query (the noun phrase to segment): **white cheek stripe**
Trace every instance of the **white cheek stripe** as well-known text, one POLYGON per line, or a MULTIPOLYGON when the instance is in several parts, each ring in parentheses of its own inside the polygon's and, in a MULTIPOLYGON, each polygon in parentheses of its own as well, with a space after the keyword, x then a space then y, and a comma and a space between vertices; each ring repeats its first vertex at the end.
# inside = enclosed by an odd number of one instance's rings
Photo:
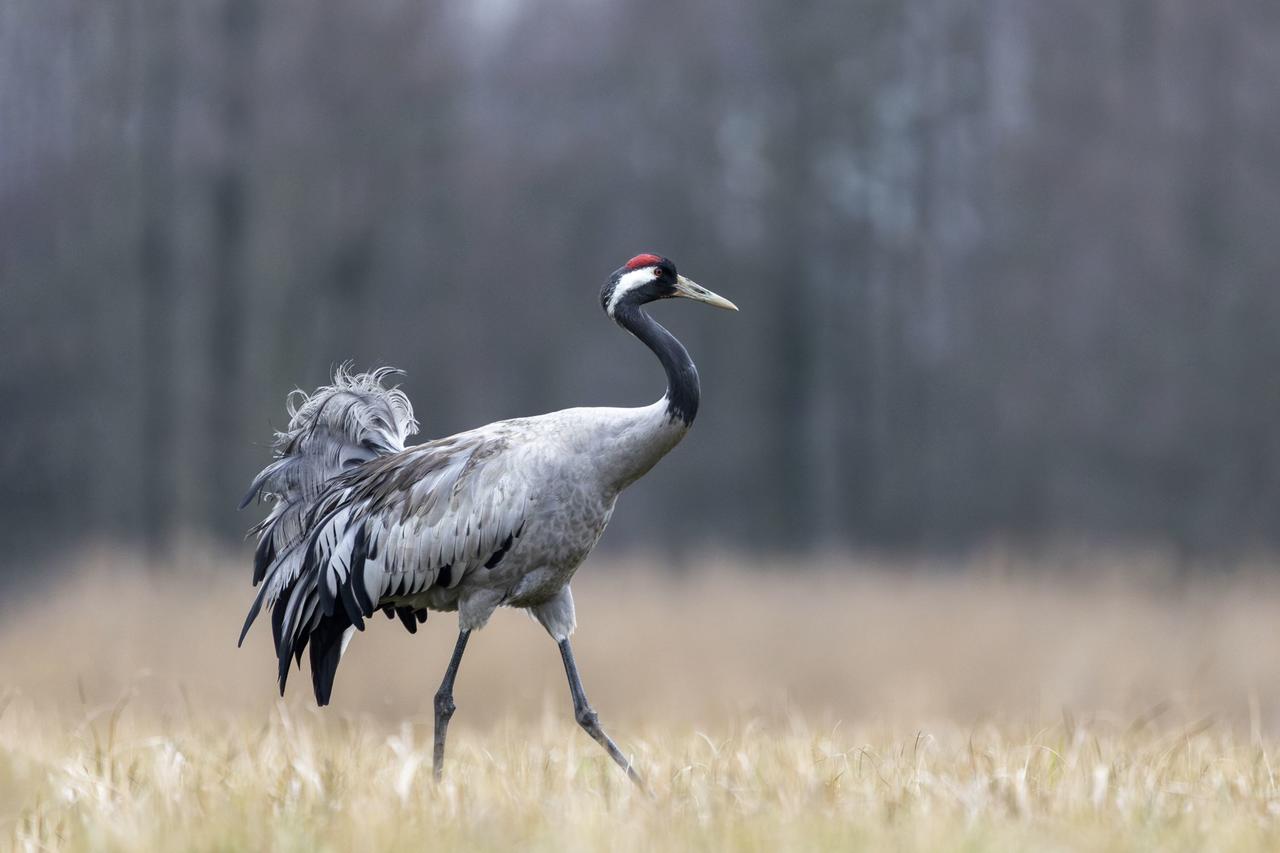
POLYGON ((629 272, 620 277, 610 297, 607 307, 607 314, 612 318, 616 306, 620 300, 626 293, 650 282, 656 278, 656 267, 647 267, 629 272))

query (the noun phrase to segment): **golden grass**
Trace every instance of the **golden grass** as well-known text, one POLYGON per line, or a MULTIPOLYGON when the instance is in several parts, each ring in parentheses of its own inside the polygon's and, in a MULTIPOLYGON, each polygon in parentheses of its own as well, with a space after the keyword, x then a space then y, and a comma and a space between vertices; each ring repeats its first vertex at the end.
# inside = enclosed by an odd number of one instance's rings
POLYGON ((709 735, 650 730, 626 738, 657 792, 654 802, 643 797, 581 734, 562 725, 505 724, 488 731, 465 730, 454 742, 447 781, 438 787, 430 779, 430 733, 423 721, 397 727, 367 719, 335 719, 278 711, 264 720, 191 718, 127 722, 105 713, 61 730, 37 715, 18 714, 4 725, 4 773, 25 785, 26 800, 13 819, 12 838, 25 848, 261 850, 448 849, 624 850, 1007 849, 1277 849, 1276 788, 1264 744, 1251 745, 1219 731, 1129 731, 1098 727, 1033 731, 1014 726, 932 726, 919 732, 838 727, 818 733, 798 722, 781 728, 728 725, 709 735))
POLYGON ((287 701, 275 699, 269 644, 261 630, 239 651, 233 644, 249 594, 239 565, 190 566, 181 576, 151 577, 100 557, 69 579, 6 605, 0 634, 0 850, 359 850, 363 849, 706 850, 1265 850, 1280 849, 1280 797, 1272 767, 1280 721, 1280 582, 1257 570, 1183 582, 1140 560, 1099 567, 1082 577, 985 560, 944 571, 877 565, 829 565, 811 573, 758 564, 743 572, 714 559, 687 577, 664 576, 636 563, 587 570, 577 587, 581 626, 575 639, 586 684, 603 721, 650 779, 656 799, 642 797, 573 722, 555 648, 534 623, 504 611, 471 644, 459 678, 446 781, 430 780, 430 700, 453 639, 453 617, 436 615, 415 638, 383 620, 357 638, 340 670, 332 707, 312 708, 306 672, 295 673, 287 701))

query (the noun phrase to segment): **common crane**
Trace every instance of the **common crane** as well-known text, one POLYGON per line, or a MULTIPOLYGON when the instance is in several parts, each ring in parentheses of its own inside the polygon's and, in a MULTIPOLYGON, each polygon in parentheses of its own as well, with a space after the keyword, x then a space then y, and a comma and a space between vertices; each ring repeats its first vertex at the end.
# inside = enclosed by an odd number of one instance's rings
POLYGON ((569 582, 606 527, 620 492, 646 473, 683 438, 697 414, 700 396, 699 376, 684 346, 642 309, 647 302, 680 297, 735 311, 737 306, 679 274, 670 259, 642 253, 614 272, 599 294, 605 314, 653 350, 665 371, 668 390, 656 404, 637 408, 578 408, 500 422, 406 448, 404 441, 418 430, 411 404, 404 392, 381 384, 390 368, 354 375, 340 368, 330 386, 289 396, 289 427, 275 436, 275 460, 254 479, 241 507, 257 496, 273 503, 268 516, 250 531, 258 536, 252 582, 261 586, 244 623, 240 643, 263 606, 270 610, 282 695, 291 666, 309 646, 314 696, 321 707, 330 701, 337 665, 350 639, 379 608, 414 633, 429 611, 459 611, 459 634, 435 701, 433 772, 441 776, 448 723, 454 713, 453 686, 471 632, 482 627, 499 605, 527 609, 559 645, 577 721, 642 789, 643 779, 603 729, 586 696, 569 642, 577 621, 569 582))

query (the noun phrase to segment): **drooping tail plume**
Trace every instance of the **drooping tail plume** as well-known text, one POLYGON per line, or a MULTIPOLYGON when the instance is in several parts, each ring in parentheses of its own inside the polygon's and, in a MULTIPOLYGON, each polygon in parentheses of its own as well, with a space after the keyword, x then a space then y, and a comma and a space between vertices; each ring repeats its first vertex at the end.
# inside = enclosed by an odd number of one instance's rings
MULTIPOLYGON (((383 387, 383 379, 400 371, 385 366, 365 373, 351 373, 347 365, 338 366, 331 385, 323 386, 310 395, 299 389, 289 394, 287 405, 290 418, 287 429, 276 433, 273 445, 275 460, 256 476, 240 506, 244 508, 257 497, 272 502, 272 509, 266 518, 249 532, 259 538, 254 561, 253 584, 263 584, 250 610, 240 636, 241 643, 265 602, 270 608, 293 586, 304 559, 306 518, 327 482, 350 468, 380 456, 403 451, 405 440, 419 429, 409 399, 400 389, 383 387)), ((284 614, 277 613, 273 623, 277 648, 280 644, 280 620, 284 614)))

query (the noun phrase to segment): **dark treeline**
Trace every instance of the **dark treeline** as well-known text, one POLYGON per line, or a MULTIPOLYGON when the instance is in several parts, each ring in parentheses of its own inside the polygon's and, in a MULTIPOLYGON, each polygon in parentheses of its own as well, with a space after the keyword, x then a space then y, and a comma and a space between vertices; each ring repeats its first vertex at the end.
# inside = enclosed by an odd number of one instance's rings
POLYGON ((606 275, 634 252, 660 251, 744 309, 735 317, 688 305, 658 306, 656 314, 686 341, 704 376, 704 411, 690 439, 629 497, 608 544, 700 543, 747 547, 959 547, 998 537, 1038 543, 1079 536, 1200 550, 1273 545, 1280 537, 1280 116, 1280 3, 1240 0, 1225 7, 1200 0, 813 0, 442 2, 438 0, 0 0, 0 532, 10 553, 95 539, 164 545, 186 531, 232 541, 253 519, 233 510, 282 418, 285 392, 321 383, 337 361, 397 364, 429 438, 500 418, 583 404, 640 405, 661 393, 661 373, 644 350, 605 321, 596 294, 606 275))

